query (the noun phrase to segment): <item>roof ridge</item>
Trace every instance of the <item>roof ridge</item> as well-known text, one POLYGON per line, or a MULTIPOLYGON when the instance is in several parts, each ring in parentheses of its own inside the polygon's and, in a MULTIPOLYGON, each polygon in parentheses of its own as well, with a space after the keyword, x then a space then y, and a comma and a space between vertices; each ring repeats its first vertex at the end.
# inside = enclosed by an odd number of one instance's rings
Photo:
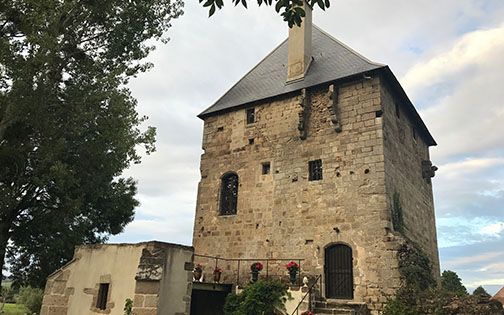
MULTIPOLYGON (((287 41, 288 41, 288 37, 284 40, 278 45, 269 53, 263 58, 251 69, 245 74, 232 86, 224 93, 210 106, 205 109, 202 113, 204 113, 205 112, 216 104, 224 97, 236 86, 245 78, 267 59, 270 56, 277 50, 287 41)), ((201 114, 197 116, 199 117, 201 114)))
POLYGON ((313 27, 343 47, 348 50, 352 53, 366 62, 371 65, 380 66, 386 66, 386 64, 379 63, 372 61, 359 53, 353 49, 349 46, 337 39, 331 35, 315 24, 313 24, 313 27))

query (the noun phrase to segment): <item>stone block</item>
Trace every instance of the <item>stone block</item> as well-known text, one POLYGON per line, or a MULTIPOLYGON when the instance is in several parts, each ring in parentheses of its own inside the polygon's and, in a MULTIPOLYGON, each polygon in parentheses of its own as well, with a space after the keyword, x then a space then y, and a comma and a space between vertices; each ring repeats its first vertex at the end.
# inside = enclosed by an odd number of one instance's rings
POLYGON ((146 295, 144 301, 144 307, 157 307, 158 303, 158 295, 146 295))
POLYGON ((135 292, 137 294, 158 294, 160 289, 160 282, 158 281, 136 281, 135 292))
POLYGON ((157 308, 138 308, 134 307, 132 310, 134 315, 158 315, 157 312, 158 311, 157 308))

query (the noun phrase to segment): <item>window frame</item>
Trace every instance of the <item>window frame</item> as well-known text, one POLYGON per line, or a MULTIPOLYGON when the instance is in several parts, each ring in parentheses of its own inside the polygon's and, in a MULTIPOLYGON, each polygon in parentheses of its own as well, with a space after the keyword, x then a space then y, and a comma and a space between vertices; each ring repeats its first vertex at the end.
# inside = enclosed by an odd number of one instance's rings
POLYGON ((246 109, 246 123, 248 124, 252 124, 256 122, 255 111, 255 107, 250 108, 246 109))
POLYGON ((261 171, 262 175, 267 175, 271 174, 271 163, 269 162, 265 162, 261 163, 261 171))
POLYGON ((318 159, 310 161, 309 160, 308 165, 309 181, 313 181, 322 180, 323 178, 323 172, 322 161, 321 159, 318 159))
POLYGON ((238 199, 239 177, 236 173, 232 172, 228 172, 221 177, 220 187, 219 189, 220 193, 219 200, 219 216, 236 215, 237 213, 238 199), (225 181, 233 180, 232 178, 235 178, 235 184, 225 181), (229 185, 233 185, 235 187, 229 187, 229 185))

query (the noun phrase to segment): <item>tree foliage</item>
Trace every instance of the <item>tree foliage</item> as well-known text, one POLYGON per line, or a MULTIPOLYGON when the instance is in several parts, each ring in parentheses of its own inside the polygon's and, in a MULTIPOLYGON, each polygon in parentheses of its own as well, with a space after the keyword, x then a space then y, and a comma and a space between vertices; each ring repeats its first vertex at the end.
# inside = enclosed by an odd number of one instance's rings
POLYGON ((476 296, 478 296, 490 298, 491 296, 482 286, 478 286, 473 292, 472 294, 476 296))
POLYGON ((10 258, 14 281, 35 286, 43 286, 46 276, 71 258, 75 244, 95 243, 105 241, 108 235, 120 233, 126 224, 132 220, 135 205, 136 182, 131 178, 121 178, 122 171, 132 163, 140 163, 137 147, 142 145, 147 153, 154 152, 155 129, 140 130, 140 124, 146 120, 135 112, 137 103, 125 85, 131 77, 150 68, 151 64, 141 62, 155 48, 145 44, 151 38, 165 40, 162 35, 170 26, 170 21, 182 14, 182 0, 2 0, 0 6, 0 269, 4 266, 5 254, 10 258))
POLYGON ((239 294, 229 294, 224 305, 224 315, 254 315, 258 314, 269 315, 274 315, 276 310, 285 311, 285 303, 290 296, 285 285, 276 281, 264 281, 260 280, 249 285, 239 294))
POLYGON ((19 292, 19 294, 15 296, 15 299, 18 304, 22 304, 29 310, 33 313, 38 314, 41 309, 44 292, 42 289, 38 288, 26 287, 22 287, 19 292))
MULTIPOLYGON (((302 22, 302 17, 306 16, 303 7, 302 9, 303 1, 301 0, 273 0, 257 0, 258 5, 273 6, 274 3, 276 12, 281 14, 283 20, 287 22, 289 27, 293 27, 295 25, 300 26, 302 22)), ((213 15, 216 11, 216 8, 220 9, 223 8, 224 4, 223 0, 199 0, 200 3, 203 3, 203 6, 209 8, 209 17, 213 15)), ((330 0, 305 0, 310 8, 313 9, 316 5, 323 10, 330 7, 330 0)), ((232 0, 232 3, 236 6, 241 3, 247 9, 247 0, 232 0)))
POLYGON ((449 270, 444 270, 441 276, 441 285, 443 289, 454 294, 459 295, 466 295, 468 294, 466 289, 458 275, 454 272, 449 270))

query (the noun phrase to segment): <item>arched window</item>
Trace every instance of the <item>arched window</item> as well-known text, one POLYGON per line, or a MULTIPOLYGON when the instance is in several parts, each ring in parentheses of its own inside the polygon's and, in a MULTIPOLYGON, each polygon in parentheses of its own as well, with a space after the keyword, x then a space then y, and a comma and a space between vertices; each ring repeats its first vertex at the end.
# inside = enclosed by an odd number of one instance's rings
POLYGON ((237 210, 238 185, 238 175, 234 173, 230 173, 222 177, 221 187, 220 204, 220 215, 229 215, 236 214, 237 210))

